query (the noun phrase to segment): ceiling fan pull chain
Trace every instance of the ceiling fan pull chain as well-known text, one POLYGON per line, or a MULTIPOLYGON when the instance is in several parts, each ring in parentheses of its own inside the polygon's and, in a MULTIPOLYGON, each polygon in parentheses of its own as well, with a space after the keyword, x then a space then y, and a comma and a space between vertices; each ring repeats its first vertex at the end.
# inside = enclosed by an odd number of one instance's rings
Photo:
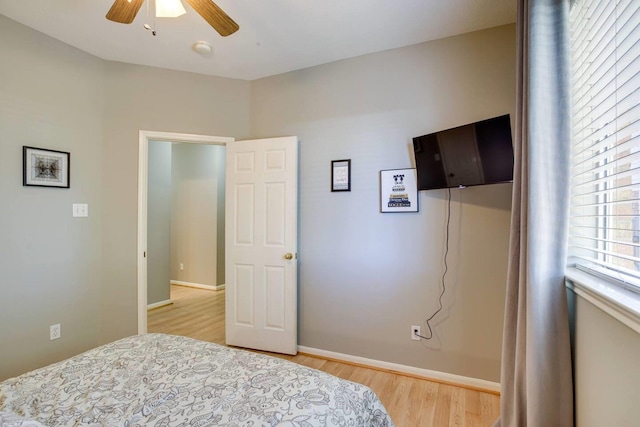
MULTIPOLYGON (((156 21, 154 16, 153 23, 153 27, 145 22, 144 27, 147 30, 151 30, 153 36, 156 36, 156 21)), ((146 10, 147 8, 147 20, 149 20, 150 14, 149 6, 150 2, 150 1, 151 0, 147 1, 146 10)))

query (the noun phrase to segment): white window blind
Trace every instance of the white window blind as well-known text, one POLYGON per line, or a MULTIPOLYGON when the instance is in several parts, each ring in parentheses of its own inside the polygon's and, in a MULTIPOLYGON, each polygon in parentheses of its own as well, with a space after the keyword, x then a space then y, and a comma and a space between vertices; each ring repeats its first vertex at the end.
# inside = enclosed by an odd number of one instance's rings
POLYGON ((572 170, 569 245, 570 263, 585 267, 640 289, 640 37, 640 0, 575 0, 571 13, 572 117, 572 170))

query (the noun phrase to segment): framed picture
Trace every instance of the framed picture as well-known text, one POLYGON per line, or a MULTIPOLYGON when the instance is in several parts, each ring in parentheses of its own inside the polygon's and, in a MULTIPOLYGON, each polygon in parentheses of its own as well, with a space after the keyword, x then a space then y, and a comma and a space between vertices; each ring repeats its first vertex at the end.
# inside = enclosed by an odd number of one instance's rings
POLYGON ((417 174, 415 169, 396 169, 394 170, 384 170, 380 171, 380 210, 382 213, 395 212, 418 212, 417 174))
POLYGON ((331 192, 344 191, 351 191, 351 180, 350 167, 351 159, 346 159, 344 160, 335 160, 331 162, 331 192))
POLYGON ((23 186, 55 187, 62 188, 70 188, 70 153, 66 152, 23 146, 23 186))

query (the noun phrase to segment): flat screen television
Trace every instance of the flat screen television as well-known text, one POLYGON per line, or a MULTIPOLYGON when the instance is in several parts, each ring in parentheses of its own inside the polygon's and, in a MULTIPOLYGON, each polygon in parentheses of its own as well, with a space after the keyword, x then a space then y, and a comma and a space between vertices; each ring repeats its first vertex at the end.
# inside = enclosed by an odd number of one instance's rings
POLYGON ((508 182, 513 181, 513 167, 514 159, 511 130, 509 114, 413 138, 414 151, 416 163, 418 190, 461 187, 508 182))

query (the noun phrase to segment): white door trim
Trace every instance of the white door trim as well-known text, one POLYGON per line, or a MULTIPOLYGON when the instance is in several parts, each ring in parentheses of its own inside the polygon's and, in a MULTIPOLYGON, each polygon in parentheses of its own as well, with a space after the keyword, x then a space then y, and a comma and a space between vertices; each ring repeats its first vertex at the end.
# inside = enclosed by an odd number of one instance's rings
POLYGON ((233 142, 236 138, 215 136, 140 130, 139 137, 138 195, 138 224, 137 247, 137 291, 138 313, 138 334, 143 334, 147 332, 147 264, 146 260, 147 242, 147 212, 148 168, 148 145, 150 140, 221 145, 233 142))

